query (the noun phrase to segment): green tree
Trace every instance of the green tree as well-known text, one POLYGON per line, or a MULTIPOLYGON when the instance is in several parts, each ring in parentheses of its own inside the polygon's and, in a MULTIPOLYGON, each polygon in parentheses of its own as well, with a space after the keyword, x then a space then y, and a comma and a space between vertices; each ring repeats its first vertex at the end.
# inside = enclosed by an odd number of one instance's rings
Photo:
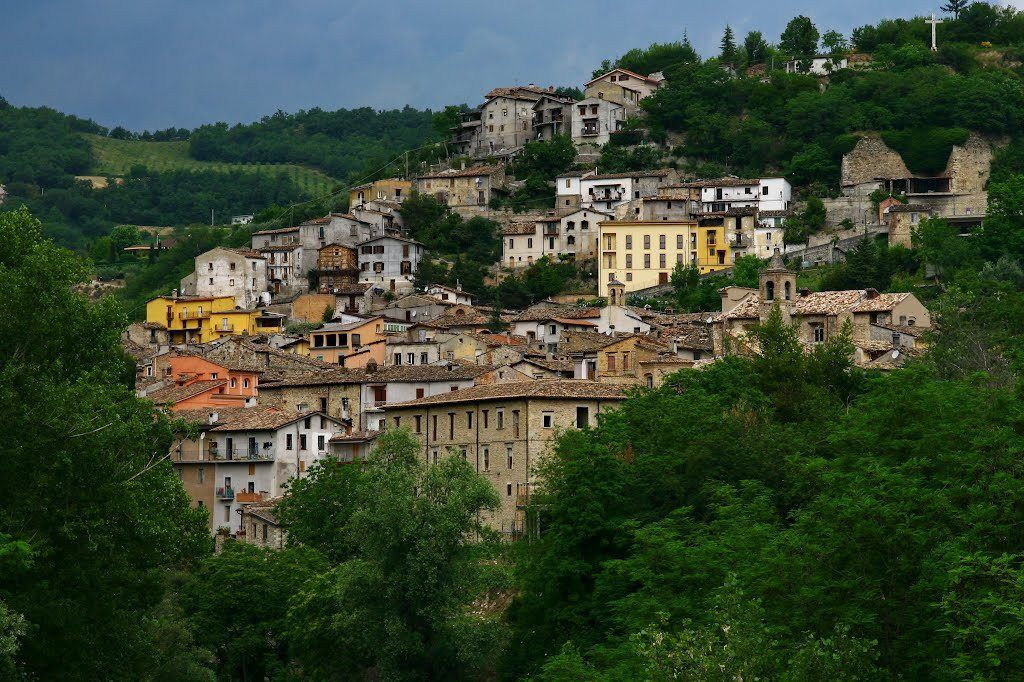
POLYGON ((215 650, 221 679, 261 679, 280 677, 288 667, 290 659, 287 622, 289 600, 301 589, 304 583, 328 568, 324 557, 309 548, 293 547, 280 551, 268 550, 229 540, 220 553, 207 558, 190 577, 182 592, 182 601, 200 641, 215 650), (253 598, 258 588, 260 598, 253 598))
POLYGON ((779 49, 791 58, 804 60, 815 55, 818 45, 819 33, 810 18, 800 15, 789 21, 780 37, 779 49))
POLYGON ((736 63, 738 54, 734 33, 730 26, 727 23, 720 45, 720 58, 723 63, 733 65, 736 63))
MULTIPOLYGON (((353 488, 354 503, 351 514, 334 516, 344 524, 340 530, 349 558, 304 584, 289 612, 289 637, 306 673, 315 677, 355 677, 374 667, 383 679, 449 679, 467 677, 487 665, 488 647, 498 646, 496 624, 465 612, 481 569, 481 546, 475 538, 489 538, 481 516, 497 507, 498 500, 491 483, 476 474, 467 462, 452 453, 431 467, 424 463, 418 442, 406 431, 398 429, 383 433, 353 488)), ((322 499, 316 489, 325 469, 314 471, 309 485, 292 493, 322 499)))
POLYGON ((208 547, 204 511, 190 508, 185 492, 167 459, 174 425, 148 402, 134 397, 132 366, 120 349, 120 335, 128 320, 111 298, 93 304, 76 290, 89 276, 81 260, 41 238, 42 227, 24 208, 0 215, 0 294, 6 314, 0 326, 0 428, 13 435, 3 446, 5 473, 0 479, 0 534, 32 545, 32 568, 24 572, 0 572, 0 600, 23 618, 30 634, 21 640, 17 661, 24 674, 42 679, 97 679, 117 675, 143 679, 151 672, 158 647, 148 624, 166 594, 168 570, 191 562, 208 547))
POLYGON ((940 9, 945 12, 952 13, 955 19, 959 20, 961 12, 971 3, 971 0, 948 0, 945 4, 941 5, 940 9))
POLYGON ((748 32, 744 40, 744 48, 746 55, 748 64, 760 64, 766 61, 769 53, 769 49, 768 45, 760 31, 753 30, 748 32))

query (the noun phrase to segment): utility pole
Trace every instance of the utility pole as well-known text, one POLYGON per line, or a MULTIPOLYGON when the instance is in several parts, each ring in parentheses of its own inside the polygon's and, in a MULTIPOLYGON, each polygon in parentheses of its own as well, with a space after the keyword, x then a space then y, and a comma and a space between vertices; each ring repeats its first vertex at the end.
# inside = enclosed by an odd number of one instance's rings
POLYGON ((210 217, 210 225, 213 226, 214 224, 214 209, 211 208, 210 217))

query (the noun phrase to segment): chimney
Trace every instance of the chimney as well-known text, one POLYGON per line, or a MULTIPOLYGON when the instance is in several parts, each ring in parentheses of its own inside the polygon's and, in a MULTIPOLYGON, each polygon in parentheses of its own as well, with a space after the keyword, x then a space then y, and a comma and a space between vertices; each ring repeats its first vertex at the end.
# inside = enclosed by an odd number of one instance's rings
POLYGON ((875 299, 879 296, 879 292, 873 288, 867 288, 865 293, 868 300, 875 299))
MULTIPOLYGON (((219 420, 219 416, 218 412, 210 412, 208 423, 211 425, 216 424, 219 420)), ((894 335, 898 335, 898 333, 894 333, 894 335)))
POLYGON ((897 331, 892 331, 892 347, 897 350, 902 347, 901 338, 901 334, 897 331))
POLYGON ((174 289, 172 292, 172 298, 176 300, 178 297, 178 289, 174 289))
POLYGON ((466 169, 466 163, 464 159, 460 162, 461 171, 466 169))
POLYGON ((375 373, 378 368, 377 364, 375 360, 371 359, 367 363, 364 370, 368 373, 375 373))
POLYGON ((548 89, 550 94, 555 92, 555 87, 554 85, 550 85, 548 89))

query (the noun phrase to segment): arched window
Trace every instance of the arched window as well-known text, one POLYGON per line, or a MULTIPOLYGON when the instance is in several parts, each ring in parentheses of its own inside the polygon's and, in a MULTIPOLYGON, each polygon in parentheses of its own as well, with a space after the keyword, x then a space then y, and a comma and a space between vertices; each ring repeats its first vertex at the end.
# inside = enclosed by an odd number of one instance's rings
POLYGON ((770 301, 775 299, 775 284, 771 281, 767 281, 765 285, 766 300, 770 301))
POLYGON ((784 284, 784 300, 791 300, 791 284, 788 280, 784 284))

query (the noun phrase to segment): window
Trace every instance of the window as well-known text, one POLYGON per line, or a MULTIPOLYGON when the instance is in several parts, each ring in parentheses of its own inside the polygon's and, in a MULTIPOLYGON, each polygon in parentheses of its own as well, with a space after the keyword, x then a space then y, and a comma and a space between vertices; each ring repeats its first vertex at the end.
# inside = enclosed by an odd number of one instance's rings
POLYGON ((504 427, 504 414, 503 410, 497 410, 497 429, 502 430, 504 427))
POLYGON ((482 452, 483 458, 483 467, 484 471, 489 470, 489 448, 484 447, 482 452))
POLYGON ((422 432, 422 416, 417 414, 414 418, 415 430, 414 432, 418 434, 422 432))
POLYGON ((509 470, 513 469, 514 462, 513 455, 513 448, 512 444, 506 444, 506 451, 507 467, 509 470))
POLYGON ((247 379, 243 379, 243 388, 249 388, 250 386, 250 380, 246 378, 247 379))
POLYGON ((454 440, 454 413, 449 413, 449 437, 448 435, 449 440, 454 440))
POLYGON ((468 411, 466 412, 467 422, 467 426, 468 430, 473 428, 473 413, 472 411, 468 411))
POLYGON ((400 353, 394 353, 393 356, 393 364, 397 366, 402 364, 402 354, 400 353))
POLYGON ((232 278, 233 279, 229 279, 229 286, 234 286, 235 284, 235 280, 232 278))
POLYGON ((766 300, 770 301, 775 299, 775 283, 771 281, 767 281, 765 284, 765 288, 766 300))
POLYGON ((395 426, 396 428, 400 428, 401 417, 397 415, 394 419, 395 426))
MULTIPOLYGON (((626 235, 625 238, 625 248, 628 249, 632 249, 632 236, 630 235, 626 235)), ((609 246, 610 248, 610 243, 609 246)))
POLYGON ((651 266, 651 258, 650 254, 644 254, 644 268, 650 268, 651 266))
POLYGON ((232 388, 236 388, 237 384, 237 380, 235 378, 231 378, 230 381, 230 387, 232 388))
POLYGON ((610 371, 616 371, 616 357, 613 353, 609 353, 606 355, 606 359, 607 369, 610 371))
POLYGON ((819 343, 824 342, 826 337, 824 325, 817 324, 812 326, 813 334, 813 338, 815 343, 819 343))
POLYGON ((307 434, 299 434, 299 449, 305 451, 303 450, 307 450, 307 434))
POLYGON ((629 352, 622 352, 622 366, 623 370, 628 370, 630 366, 630 356, 629 352))
POLYGON ((528 248, 532 248, 533 246, 533 240, 532 238, 528 238, 528 248))
POLYGON ((209 285, 213 285, 214 281, 212 277, 210 278, 209 279, 209 285))
POLYGON ((644 245, 644 249, 650 249, 651 245, 651 240, 650 235, 644 235, 643 243, 644 245))
POLYGON ((518 439, 519 436, 519 416, 520 414, 518 410, 512 410, 512 416, 513 436, 518 439))
MULTIPOLYGON (((433 415, 432 420, 433 440, 437 441, 438 427, 438 419, 437 415, 433 415)), ((436 454, 435 455, 435 463, 436 461, 436 454)), ((434 452, 436 453, 436 448, 434 452)))
POLYGON ((767 196, 769 192, 768 186, 764 186, 760 189, 762 190, 761 192, 763 196, 767 196))
POLYGON ((212 262, 208 263, 208 271, 210 271, 212 272, 214 268, 214 266, 212 262))
POLYGON ((589 408, 584 406, 578 406, 576 409, 576 427, 580 429, 586 428, 589 424, 589 408))
POLYGON ((666 254, 662 253, 660 254, 659 255, 659 267, 662 268, 666 268, 666 258, 667 260, 666 254))
POLYGON ((661 249, 665 249, 666 247, 666 235, 659 235, 659 248, 661 249))
POLYGON ((319 411, 325 413, 328 411, 328 399, 325 397, 319 397, 319 411))
POLYGON ((510 482, 506 484, 506 488, 507 496, 510 497, 512 496, 512 483, 510 482))
POLYGON ((420 357, 420 363, 426 365, 424 364, 428 364, 429 361, 427 352, 421 352, 420 357))
POLYGON ((633 267, 632 256, 632 254, 626 254, 625 259, 625 266, 627 269, 633 267))
POLYGON ((229 267, 230 271, 234 271, 236 268, 236 264, 234 263, 230 263, 229 267))
POLYGON ((684 249, 684 236, 681 234, 676 234, 676 249, 684 249))
POLYGON ((304 428, 308 430, 309 429, 311 428, 311 417, 306 417, 304 420, 304 428))
POLYGON ((438 448, 434 447, 436 448, 432 448, 432 455, 433 463, 436 464, 438 460, 438 448))
POLYGON ((407 353, 407 362, 410 366, 415 364, 415 353, 407 353))
POLYGON ((199 466, 197 472, 197 479, 198 483, 204 483, 205 479, 205 466, 199 466))
POLYGON ((553 427, 553 413, 544 413, 542 417, 543 423, 543 428, 547 428, 549 429, 553 427))
POLYGON ((424 397, 425 391, 425 389, 421 388, 417 388, 415 392, 416 399, 420 399, 424 397))

